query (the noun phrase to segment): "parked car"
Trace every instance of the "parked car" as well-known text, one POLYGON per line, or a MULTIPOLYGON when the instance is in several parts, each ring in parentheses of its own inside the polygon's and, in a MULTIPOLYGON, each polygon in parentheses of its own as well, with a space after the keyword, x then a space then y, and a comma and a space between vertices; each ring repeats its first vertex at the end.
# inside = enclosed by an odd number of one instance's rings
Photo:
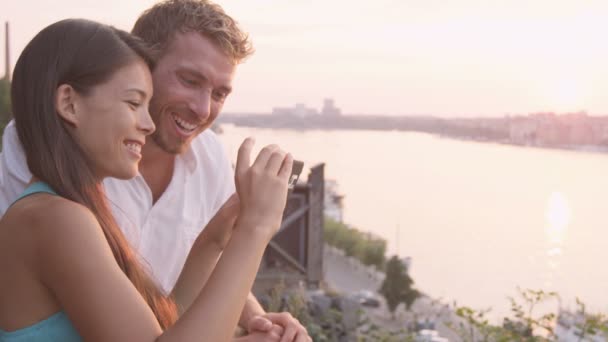
POLYGON ((418 332, 415 338, 415 342, 447 342, 450 341, 446 338, 441 337, 438 332, 434 330, 424 329, 418 332))
POLYGON ((352 295, 352 299, 353 298, 359 302, 362 306, 372 307, 376 308, 380 306, 380 301, 378 297, 374 292, 367 290, 363 290, 356 292, 352 295))

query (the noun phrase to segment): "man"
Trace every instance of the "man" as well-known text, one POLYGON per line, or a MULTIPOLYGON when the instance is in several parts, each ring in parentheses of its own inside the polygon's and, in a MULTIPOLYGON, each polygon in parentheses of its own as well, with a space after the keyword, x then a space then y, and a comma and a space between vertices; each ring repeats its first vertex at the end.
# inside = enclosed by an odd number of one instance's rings
MULTIPOLYGON (((232 168, 217 137, 208 129, 221 111, 224 102, 232 90, 232 81, 238 64, 254 52, 247 36, 219 6, 204 0, 168 0, 152 7, 139 17, 132 32, 159 49, 159 58, 153 73, 154 95, 150 104, 150 114, 156 126, 156 130, 143 147, 139 176, 127 181, 108 179, 104 183, 115 217, 132 245, 136 249, 164 292, 174 296, 181 311, 186 310, 203 286, 228 240, 238 211, 238 199, 232 195, 235 191, 232 168)), ((3 139, 4 150, 1 155, 0 190, 0 214, 4 214, 8 206, 19 195, 31 178, 13 121, 7 126, 3 139)), ((281 342, 311 340, 302 325, 288 313, 266 313, 251 294, 238 324, 254 336, 281 336, 281 342)))

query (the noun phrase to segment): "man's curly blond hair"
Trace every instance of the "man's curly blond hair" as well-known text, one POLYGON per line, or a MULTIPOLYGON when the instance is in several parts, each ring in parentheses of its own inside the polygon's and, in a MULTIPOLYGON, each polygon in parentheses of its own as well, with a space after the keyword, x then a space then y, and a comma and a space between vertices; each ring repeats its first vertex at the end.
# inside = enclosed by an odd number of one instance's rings
POLYGON ((139 17, 132 30, 133 34, 140 37, 146 42, 157 49, 161 55, 164 53, 175 33, 197 32, 212 40, 235 65, 240 63, 254 52, 251 42, 247 33, 241 30, 237 22, 227 15, 219 5, 206 0, 167 0, 156 4, 145 12, 139 17))

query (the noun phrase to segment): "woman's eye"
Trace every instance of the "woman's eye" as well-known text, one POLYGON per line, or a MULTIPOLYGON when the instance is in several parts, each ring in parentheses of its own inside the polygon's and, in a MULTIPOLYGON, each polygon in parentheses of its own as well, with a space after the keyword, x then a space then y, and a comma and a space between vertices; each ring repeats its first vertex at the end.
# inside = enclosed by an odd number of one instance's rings
POLYGON ((127 102, 131 107, 135 109, 135 108, 139 107, 140 104, 138 102, 134 101, 127 101, 127 102))

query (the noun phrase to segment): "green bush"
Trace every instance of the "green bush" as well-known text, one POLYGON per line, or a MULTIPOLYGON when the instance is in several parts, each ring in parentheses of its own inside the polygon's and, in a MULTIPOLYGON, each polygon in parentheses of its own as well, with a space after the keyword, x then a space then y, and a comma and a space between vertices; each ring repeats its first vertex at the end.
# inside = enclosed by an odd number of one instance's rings
POLYGON ((385 255, 386 251, 386 240, 376 237, 368 233, 364 233, 355 228, 349 226, 326 217, 324 227, 324 238, 326 243, 344 251, 347 256, 351 256, 359 260, 365 265, 373 265, 378 269, 383 269, 386 259, 385 255))
MULTIPOLYGON (((553 311, 538 313, 536 309, 543 304, 560 303, 559 295, 554 292, 548 292, 528 289, 524 290, 518 288, 518 296, 510 298, 512 317, 504 317, 501 325, 491 324, 488 315, 491 309, 477 310, 464 306, 455 306, 455 313, 460 320, 444 322, 465 342, 483 341, 488 342, 509 342, 513 341, 530 342, 558 342, 555 330, 556 322, 559 318, 559 312, 553 311)), ((608 336, 608 316, 602 313, 592 313, 588 312, 585 305, 577 297, 577 309, 576 313, 580 315, 579 321, 575 322, 575 326, 578 330, 578 341, 589 341, 590 337, 595 335, 595 339, 608 336)))

